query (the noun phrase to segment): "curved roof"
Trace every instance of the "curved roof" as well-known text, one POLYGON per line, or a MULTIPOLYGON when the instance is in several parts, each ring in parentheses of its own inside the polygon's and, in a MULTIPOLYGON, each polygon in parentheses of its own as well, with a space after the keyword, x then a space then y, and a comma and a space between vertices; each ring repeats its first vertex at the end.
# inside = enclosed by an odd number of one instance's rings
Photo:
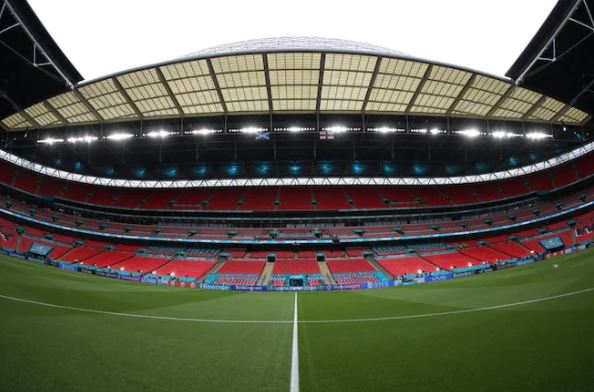
POLYGON ((202 58, 207 57, 214 57, 223 55, 246 54, 250 53, 295 52, 303 51, 310 52, 331 52, 354 53, 365 53, 374 55, 400 57, 410 57, 405 54, 391 49, 371 44, 355 41, 332 38, 316 37, 274 37, 241 41, 225 44, 215 46, 194 52, 181 57, 180 59, 202 58))
POLYGON ((147 66, 78 85, 75 89, 29 107, 2 120, 3 127, 12 130, 148 119, 246 114, 331 113, 441 116, 575 124, 582 124, 590 118, 588 114, 557 100, 515 85, 512 81, 453 66, 412 58, 395 51, 370 45, 338 40, 315 38, 271 38, 215 47, 171 62, 147 66))

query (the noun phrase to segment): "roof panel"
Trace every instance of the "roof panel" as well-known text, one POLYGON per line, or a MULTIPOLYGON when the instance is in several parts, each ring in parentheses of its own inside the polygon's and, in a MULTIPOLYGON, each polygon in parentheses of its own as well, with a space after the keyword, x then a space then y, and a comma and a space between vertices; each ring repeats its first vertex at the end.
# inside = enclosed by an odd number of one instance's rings
POLYGON ((270 82, 271 85, 293 85, 298 84, 313 85, 317 86, 319 79, 319 70, 269 70, 270 82))
POLYGON ((374 70, 377 59, 376 57, 351 54, 327 54, 325 58, 325 64, 324 66, 325 70, 345 70, 367 72, 373 72, 374 70))
POLYGON ((79 90, 84 97, 88 99, 95 97, 112 93, 118 90, 114 83, 112 79, 107 79, 105 80, 96 82, 79 88, 79 90))
POLYGON ((261 100, 263 101, 246 101, 228 102, 226 103, 228 111, 233 112, 268 112, 269 108, 268 101, 261 100))
POLYGON ((30 127, 33 125, 20 113, 16 113, 2 120, 3 124, 7 127, 13 129, 20 129, 30 127))
POLYGON ((185 94, 175 95, 178 101, 182 107, 191 106, 197 106, 206 104, 219 103, 219 98, 217 92, 213 90, 209 90, 211 91, 196 92, 185 94))
POLYGON ((327 86, 323 86, 321 95, 322 99, 328 99, 333 100, 337 99, 342 100, 348 100, 363 101, 365 98, 367 92, 367 88, 353 87, 345 87, 327 86))
POLYGON ((266 87, 251 87, 249 88, 225 89, 222 90, 223 98, 226 103, 238 101, 266 100, 268 99, 266 87))
POLYGON ((357 86, 368 87, 372 77, 372 73, 356 72, 342 71, 326 70, 323 75, 323 84, 327 86, 329 85, 338 86, 357 86))
POLYGON ((471 101, 461 100, 456 106, 452 113, 456 114, 465 115, 472 114, 470 115, 484 116, 489 112, 493 105, 489 104, 484 104, 476 102, 471 101))
POLYGON ((272 100, 285 99, 313 99, 317 98, 318 87, 315 85, 307 86, 309 85, 299 86, 296 85, 292 86, 272 86, 271 88, 272 100))
POLYGON ((371 92, 369 99, 370 102, 400 103, 408 105, 408 104, 413 97, 415 92, 409 91, 408 92, 402 91, 391 90, 381 89, 376 89, 374 88, 371 92))
POLYGON ((571 108, 566 111, 564 115, 560 117, 559 121, 566 122, 576 122, 581 123, 588 119, 588 114, 576 108, 571 108))
POLYGON ((563 103, 552 98, 547 97, 540 106, 536 109, 534 111, 530 117, 534 119, 547 121, 551 119, 565 106, 563 103))
POLYGON ((316 109, 316 100, 299 100, 283 99, 278 100, 273 100, 273 106, 274 110, 283 111, 312 111, 316 109))
POLYGON ((219 85, 222 89, 232 87, 262 86, 266 85, 265 75, 263 71, 259 71, 257 72, 243 72, 220 74, 216 75, 219 85))
POLYGON ((210 76, 203 77, 202 76, 198 77, 193 77, 175 80, 169 81, 168 83, 170 88, 174 94, 178 94, 183 93, 199 91, 214 90, 215 86, 210 76))
POLYGON ((437 81, 441 81, 453 84, 462 85, 462 86, 466 84, 470 78, 472 74, 469 72, 452 68, 441 66, 433 65, 429 78, 431 80, 437 81))
POLYGON ((114 106, 106 107, 102 109, 97 109, 98 113, 106 120, 111 120, 117 118, 131 118, 136 117, 136 115, 132 108, 127 104, 118 105, 114 106))
POLYGON ((420 78, 422 78, 426 71, 428 64, 418 62, 399 59, 395 59, 383 58, 379 68, 379 72, 384 74, 399 75, 420 78))
POLYGON ((43 102, 34 105, 24 110, 33 118, 36 123, 42 126, 47 126, 61 123, 60 120, 47 108, 43 102))
POLYGON ((134 87, 157 83, 160 83, 160 80, 155 69, 151 68, 152 69, 143 70, 130 73, 119 76, 117 78, 121 85, 126 89, 134 87))
POLYGON ((408 105, 406 104, 401 104, 382 102, 369 102, 367 106, 367 112, 386 112, 405 113, 408 105))
POLYGON ((194 61, 190 61, 179 63, 167 65, 160 67, 164 77, 169 81, 177 79, 185 79, 200 76, 210 76, 210 73, 207 62, 206 60, 198 60, 194 61))
POLYGON ((264 70, 263 56, 258 54, 259 55, 246 55, 222 57, 211 59, 214 71, 217 74, 232 72, 264 70))
POLYGON ((375 80, 374 84, 374 88, 390 89, 394 90, 409 91, 413 92, 416 91, 422 79, 417 78, 395 75, 378 74, 375 80))
POLYGON ((48 100, 48 103, 58 111, 62 117, 63 117, 70 123, 74 123, 91 122, 96 120, 95 116, 88 109, 80 100, 74 92, 68 92, 52 98, 48 100))
POLYGON ((463 86, 458 84, 454 84, 432 80, 428 80, 424 85, 422 90, 422 94, 429 94, 438 96, 455 97, 459 95, 463 88, 463 86))
POLYGON ((162 84, 158 83, 159 84, 155 84, 145 85, 141 86, 127 89, 126 91, 130 98, 134 101, 138 101, 146 99, 159 97, 168 96, 168 92, 162 84))
POLYGON ((206 114, 221 113, 223 110, 221 103, 213 103, 213 104, 186 106, 182 107, 183 111, 186 115, 206 114))
POLYGON ((268 59, 268 64, 269 70, 319 70, 320 67, 321 53, 271 53, 267 55, 268 59))
POLYGON ((362 110, 363 101, 338 100, 322 100, 320 104, 321 110, 332 111, 358 111, 362 110))
POLYGON ((160 97, 154 98, 135 102, 136 105, 143 115, 148 115, 152 112, 173 109, 175 110, 175 106, 173 102, 170 97, 160 97))

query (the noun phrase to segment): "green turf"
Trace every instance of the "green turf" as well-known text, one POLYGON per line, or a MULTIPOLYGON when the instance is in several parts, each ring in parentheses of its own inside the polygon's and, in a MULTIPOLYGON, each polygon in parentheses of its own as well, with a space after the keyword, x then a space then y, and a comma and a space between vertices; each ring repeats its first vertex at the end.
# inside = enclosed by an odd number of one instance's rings
MULTIPOLYGON (((370 321, 310 323, 306 321, 395 317, 480 308, 537 299, 594 287, 594 250, 486 275, 411 287, 349 292, 299 293, 299 335, 301 391, 472 391, 588 391, 594 378, 594 291, 555 299, 490 310, 428 317, 370 321)), ((15 391, 148 391, 181 390, 220 391, 289 391, 289 383, 293 304, 293 293, 233 293, 150 286, 84 275, 0 257, 0 295, 60 305, 130 314, 196 319, 250 320, 279 320, 285 323, 210 323, 177 320, 147 319, 54 308, 0 298, 0 390, 15 391)))

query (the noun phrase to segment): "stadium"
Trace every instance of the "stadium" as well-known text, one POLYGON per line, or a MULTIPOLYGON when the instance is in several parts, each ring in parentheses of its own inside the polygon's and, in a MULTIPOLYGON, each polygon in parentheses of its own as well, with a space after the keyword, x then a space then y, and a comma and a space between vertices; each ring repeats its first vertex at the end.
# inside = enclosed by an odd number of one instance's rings
POLYGON ((594 355, 594 163, 594 1, 560 0, 505 77, 421 58, 376 45, 332 38, 310 37, 265 38, 218 45, 171 60, 126 70, 93 80, 84 80, 25 0, 1 0, 0 5, 0 333, 0 389, 8 391, 200 390, 323 391, 452 390, 591 391, 594 355))

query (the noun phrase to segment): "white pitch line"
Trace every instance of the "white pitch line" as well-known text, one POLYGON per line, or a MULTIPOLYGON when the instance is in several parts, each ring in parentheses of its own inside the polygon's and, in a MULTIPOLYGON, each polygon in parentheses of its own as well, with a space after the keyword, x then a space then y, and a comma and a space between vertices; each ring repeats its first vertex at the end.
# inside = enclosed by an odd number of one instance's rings
MULTIPOLYGON (((594 291, 594 287, 557 295, 512 303, 475 308, 431 313, 371 318, 347 319, 309 320, 297 320, 297 324, 314 323, 324 323, 328 324, 337 323, 349 323, 400 320, 433 317, 486 311, 512 307, 548 301, 560 298, 572 296, 594 291)), ((132 318, 174 321, 212 323, 249 324, 287 324, 291 323, 295 324, 295 320, 249 320, 231 319, 227 320, 221 319, 204 319, 149 315, 116 312, 82 308, 47 303, 43 302, 4 295, 0 294, 0 298, 17 302, 26 303, 53 308, 82 312, 132 318)))
POLYGON ((294 307, 293 330, 292 344, 291 367, 290 392, 299 392, 299 362, 298 339, 298 310, 297 293, 295 293, 294 300, 294 307))

